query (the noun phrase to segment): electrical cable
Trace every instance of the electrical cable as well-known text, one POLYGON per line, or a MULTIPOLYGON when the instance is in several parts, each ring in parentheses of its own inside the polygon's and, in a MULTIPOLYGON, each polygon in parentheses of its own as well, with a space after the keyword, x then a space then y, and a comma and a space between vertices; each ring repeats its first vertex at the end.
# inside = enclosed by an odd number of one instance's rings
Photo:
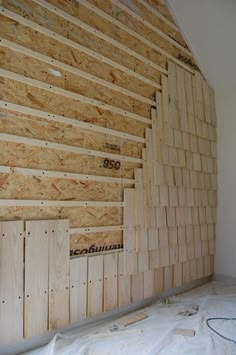
POLYGON ((220 318, 208 318, 206 321, 207 326, 214 332, 218 335, 224 339, 232 342, 236 344, 236 340, 235 340, 228 338, 221 334, 217 331, 211 326, 210 327, 209 321, 216 320, 227 320, 225 321, 232 320, 230 321, 235 320, 236 320, 236 318, 222 318, 218 317, 220 318))

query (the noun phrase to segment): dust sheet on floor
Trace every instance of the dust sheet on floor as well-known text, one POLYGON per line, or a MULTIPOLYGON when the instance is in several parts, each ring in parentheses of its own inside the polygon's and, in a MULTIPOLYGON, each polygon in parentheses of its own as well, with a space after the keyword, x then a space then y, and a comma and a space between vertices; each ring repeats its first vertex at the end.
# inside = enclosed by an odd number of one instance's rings
MULTIPOLYGON (((161 299, 154 304, 150 306, 126 316, 127 320, 133 317, 139 319, 135 322, 125 327, 123 318, 110 321, 103 321, 96 325, 84 330, 74 330, 63 334, 57 334, 47 346, 27 353, 29 355, 67 355, 76 354, 80 355, 91 354, 95 355, 106 354, 135 355, 139 354, 152 355, 156 354, 167 355, 175 355, 188 354, 195 355, 204 354, 225 355, 236 354, 236 344, 222 338, 207 327, 206 320, 213 317, 236 317, 236 285, 214 281, 201 287, 172 298, 166 302, 166 299, 161 299)), ((236 340, 236 321, 217 320, 211 322, 211 326, 219 333, 228 338, 236 340)))

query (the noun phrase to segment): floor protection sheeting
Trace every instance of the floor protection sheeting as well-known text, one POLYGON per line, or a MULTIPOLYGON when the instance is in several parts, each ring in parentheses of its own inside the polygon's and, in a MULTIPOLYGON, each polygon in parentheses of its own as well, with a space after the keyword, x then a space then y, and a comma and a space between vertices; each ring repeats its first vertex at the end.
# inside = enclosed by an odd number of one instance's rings
MULTIPOLYGON (((134 313, 147 312, 148 318, 127 327, 121 327, 114 331, 110 331, 114 324, 119 323, 119 319, 110 321, 104 321, 97 325, 85 330, 74 330, 62 335, 57 334, 47 346, 27 353, 31 355, 106 355, 110 354, 114 355, 153 355, 157 354, 164 355, 225 355, 236 354, 236 344, 232 342, 225 340, 220 337, 207 327, 206 322, 207 318, 217 317, 236 318, 236 286, 229 284, 214 281, 208 284, 170 299, 172 303, 166 304, 159 302, 134 313), (195 330, 195 336, 191 337, 187 336, 177 335, 175 333, 176 328, 195 330), (193 311, 194 315, 182 315, 190 313, 199 306, 197 313, 193 311)), ((210 324, 221 334, 236 341, 236 321, 231 320, 227 321, 212 321, 210 324)))

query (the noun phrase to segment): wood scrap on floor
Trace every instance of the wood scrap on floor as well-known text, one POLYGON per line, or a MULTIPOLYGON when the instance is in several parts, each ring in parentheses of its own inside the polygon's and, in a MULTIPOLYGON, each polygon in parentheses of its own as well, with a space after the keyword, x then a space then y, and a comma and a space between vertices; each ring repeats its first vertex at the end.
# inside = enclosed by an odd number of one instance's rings
POLYGON ((174 330, 174 334, 177 335, 187 336, 191 337, 195 336, 195 332, 196 334, 195 330, 191 329, 187 329, 177 328, 174 330))
POLYGON ((124 328, 134 324, 148 318, 148 314, 145 312, 140 312, 138 313, 123 317, 117 320, 110 329, 110 331, 114 331, 119 330, 122 328, 124 328))

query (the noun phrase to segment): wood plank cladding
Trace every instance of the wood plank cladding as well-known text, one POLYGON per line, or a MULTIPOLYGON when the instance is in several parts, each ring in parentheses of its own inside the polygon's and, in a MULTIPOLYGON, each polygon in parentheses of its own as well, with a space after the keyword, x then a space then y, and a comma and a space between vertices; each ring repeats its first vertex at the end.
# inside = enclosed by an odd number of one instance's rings
POLYGON ((48 0, 2 0, 0 10, 0 197, 1 245, 0 280, 8 294, 0 292, 0 315, 9 313, 7 326, 4 330, 4 341, 10 342, 58 328, 94 315, 143 300, 171 287, 177 287, 213 273, 217 196, 217 170, 216 121, 214 93, 198 70, 192 54, 162 0, 134 0, 130 2, 122 0, 48 0), (12 301, 11 311, 18 315, 12 334, 8 334, 12 320, 7 299, 12 301), (6 271, 13 279, 16 273, 19 281, 13 288, 6 278, 6 271), (38 315, 34 315, 38 292, 42 295, 38 315), (14 257, 5 257, 14 241, 14 257), (23 239, 25 235, 25 272, 23 268, 23 239), (36 286, 31 266, 40 277, 36 286), (7 228, 12 220, 19 220, 18 225, 7 228), (23 276, 25 276, 25 295, 23 300, 23 276), (35 255, 36 245, 40 252, 35 255), (25 231, 23 221, 27 221, 25 231))

